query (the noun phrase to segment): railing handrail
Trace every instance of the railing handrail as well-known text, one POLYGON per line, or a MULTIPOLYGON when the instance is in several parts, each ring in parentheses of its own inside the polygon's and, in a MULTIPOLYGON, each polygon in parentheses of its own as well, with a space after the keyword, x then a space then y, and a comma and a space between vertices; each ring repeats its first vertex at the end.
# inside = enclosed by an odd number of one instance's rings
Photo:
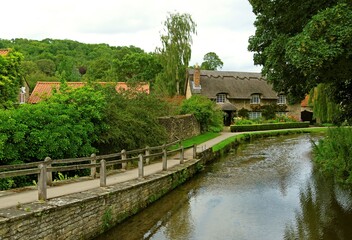
MULTIPOLYGON (((0 179, 3 178, 19 176, 28 175, 39 173, 38 166, 47 162, 40 161, 42 162, 20 163, 22 164, 4 165, 0 166, 0 179), (17 171, 19 175, 15 175, 17 171), (30 174, 25 174, 27 172, 30 174)), ((56 159, 52 160, 48 163, 52 165, 57 164, 75 163, 86 162, 94 160, 106 160, 122 156, 121 152, 115 153, 103 155, 99 155, 87 157, 72 158, 60 159, 56 159)), ((87 163, 83 164, 77 164, 65 166, 54 166, 47 167, 47 171, 54 172, 74 170, 84 169, 94 167, 99 167, 100 163, 87 163)), ((125 154, 128 155, 140 153, 145 153, 146 150, 161 150, 168 147, 174 145, 182 143, 178 140, 170 143, 152 147, 145 147, 147 148, 125 151, 125 154)), ((106 162, 108 166, 120 163, 128 162, 140 158, 137 156, 124 159, 114 159, 106 162)), ((163 152, 160 152, 147 155, 143 155, 143 157, 155 157, 162 156, 163 152)), ((181 150, 181 147, 176 149, 167 151, 167 153, 171 153, 176 152, 181 150)))

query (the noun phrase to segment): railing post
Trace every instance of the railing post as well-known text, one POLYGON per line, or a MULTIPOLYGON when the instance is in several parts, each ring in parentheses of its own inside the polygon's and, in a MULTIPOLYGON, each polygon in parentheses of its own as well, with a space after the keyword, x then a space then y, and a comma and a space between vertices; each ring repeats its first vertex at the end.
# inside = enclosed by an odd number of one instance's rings
POLYGON ((162 162, 163 160, 162 164, 163 168, 162 168, 164 171, 167 170, 167 151, 164 145, 163 150, 163 155, 162 162))
MULTIPOLYGON (((126 150, 122 150, 121 153, 121 160, 126 160, 127 158, 126 150)), ((127 162, 122 162, 122 169, 126 169, 127 165, 127 162)))
POLYGON ((50 157, 46 157, 44 160, 44 164, 46 165, 47 176, 46 181, 47 185, 51 185, 52 183, 52 172, 50 171, 51 172, 47 171, 48 166, 49 168, 53 165, 51 165, 52 161, 50 157))
POLYGON ((150 162, 150 157, 149 159, 150 151, 150 147, 148 146, 146 146, 145 150, 146 164, 148 165, 150 162))
POLYGON ((43 163, 38 166, 40 170, 40 172, 38 178, 38 182, 37 186, 38 190, 38 200, 45 201, 47 200, 47 176, 46 165, 47 164, 43 163))
MULTIPOLYGON (((91 167, 91 171, 90 175, 92 178, 96 178, 96 167, 91 167)), ((91 164, 96 164, 96 155, 94 152, 92 155, 91 153, 91 158, 94 158, 91 160, 91 164)))
POLYGON ((106 187, 106 162, 103 158, 100 162, 101 166, 100 167, 100 187, 106 187))
POLYGON ((197 146, 195 143, 193 146, 193 159, 196 159, 197 155, 197 146))
POLYGON ((143 178, 144 176, 144 172, 143 159, 143 155, 141 154, 139 154, 138 169, 138 174, 139 172, 138 176, 139 178, 143 178))
POLYGON ((180 158, 180 163, 183 164, 184 162, 184 148, 181 144, 180 158))

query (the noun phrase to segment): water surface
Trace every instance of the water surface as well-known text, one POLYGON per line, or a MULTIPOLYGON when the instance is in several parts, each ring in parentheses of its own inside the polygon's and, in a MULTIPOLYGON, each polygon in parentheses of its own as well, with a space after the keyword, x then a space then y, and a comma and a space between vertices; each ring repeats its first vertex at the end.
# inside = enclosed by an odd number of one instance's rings
POLYGON ((242 145, 227 156, 206 167, 204 171, 189 182, 178 188, 152 205, 147 209, 114 228, 97 239, 159 239, 176 240, 195 239, 199 240, 228 239, 246 239, 250 240, 261 239, 352 239, 352 195, 350 189, 345 189, 333 184, 331 180, 322 177, 319 172, 314 170, 311 158, 311 139, 318 139, 309 135, 292 135, 282 137, 268 138, 256 140, 252 143, 242 145))

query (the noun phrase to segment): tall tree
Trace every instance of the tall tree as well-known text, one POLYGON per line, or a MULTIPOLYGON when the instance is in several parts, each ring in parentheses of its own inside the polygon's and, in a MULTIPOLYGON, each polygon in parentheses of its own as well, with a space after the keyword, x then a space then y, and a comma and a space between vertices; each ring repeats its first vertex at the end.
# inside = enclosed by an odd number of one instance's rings
POLYGON ((203 58, 203 61, 201 65, 201 69, 210 70, 217 70, 222 68, 223 67, 223 63, 219 57, 215 52, 210 52, 206 54, 205 54, 203 58))
MULTIPOLYGON (((257 17, 255 22, 256 32, 249 40, 249 50, 255 52, 254 57, 255 64, 263 65, 262 72, 273 85, 276 91, 286 92, 297 100, 301 100, 308 91, 320 83, 328 83, 332 89, 338 89, 337 85, 342 85, 342 89, 351 87, 352 65, 352 2, 348 0, 333 0, 329 1, 313 0, 299 0, 295 1, 283 0, 272 1, 268 0, 249 0, 257 17)), ((339 104, 337 96, 346 95, 335 91, 333 98, 339 104)))
POLYGON ((157 80, 158 86, 167 90, 168 95, 178 95, 181 93, 180 86, 183 86, 186 78, 186 68, 188 67, 191 55, 192 34, 196 34, 196 23, 192 19, 190 14, 181 14, 177 13, 171 14, 171 12, 164 23, 165 30, 165 34, 161 35, 162 48, 156 50, 160 53, 161 61, 164 71, 159 76, 157 80))
POLYGON ((8 108, 12 107, 12 105, 18 101, 18 96, 20 88, 22 84, 22 80, 20 70, 21 61, 23 58, 22 54, 13 50, 9 50, 8 54, 0 55, 0 108, 8 108))

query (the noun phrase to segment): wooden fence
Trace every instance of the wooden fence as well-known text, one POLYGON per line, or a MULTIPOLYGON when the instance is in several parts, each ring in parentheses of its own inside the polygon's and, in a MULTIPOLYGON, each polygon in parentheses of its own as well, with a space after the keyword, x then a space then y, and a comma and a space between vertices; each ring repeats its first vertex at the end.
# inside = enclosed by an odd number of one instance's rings
MULTIPOLYGON (((38 200, 43 200, 44 202, 47 198, 47 185, 52 185, 52 173, 84 169, 90 169, 90 177, 97 178, 97 168, 99 168, 100 187, 106 187, 107 167, 119 165, 124 169, 126 169, 127 163, 138 160, 138 177, 144 177, 144 164, 149 164, 152 159, 162 159, 162 170, 167 170, 167 159, 169 155, 179 153, 180 163, 184 163, 184 149, 179 140, 171 143, 165 144, 160 146, 150 147, 128 151, 124 150, 118 153, 103 155, 97 155, 93 154, 89 157, 52 160, 50 157, 46 157, 44 161, 21 164, 9 165, 0 166, 0 178, 5 178, 30 175, 38 174, 38 181, 37 185, 38 191, 38 200), (170 150, 170 146, 177 146, 177 149, 170 150)), ((193 156, 195 159, 196 150, 196 146, 193 146, 193 156)))

